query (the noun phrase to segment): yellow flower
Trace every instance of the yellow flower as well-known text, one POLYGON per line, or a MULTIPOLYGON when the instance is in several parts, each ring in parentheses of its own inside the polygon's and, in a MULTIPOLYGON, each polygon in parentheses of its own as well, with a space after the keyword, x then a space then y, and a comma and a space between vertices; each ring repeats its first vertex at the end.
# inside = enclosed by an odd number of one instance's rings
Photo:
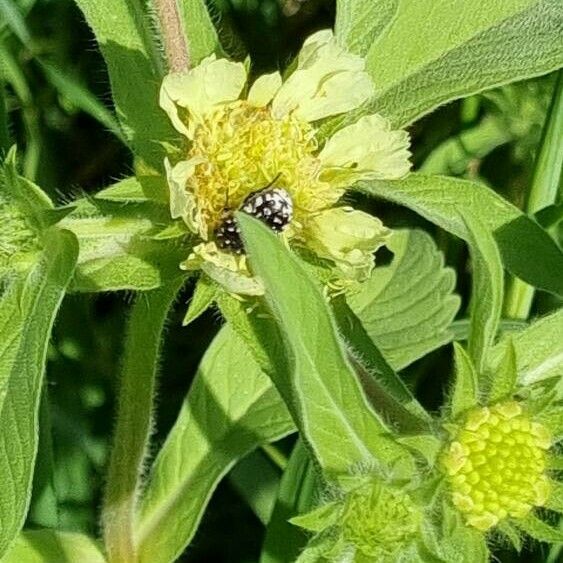
POLYGON ((339 46, 330 30, 322 30, 306 40, 298 57, 296 68, 284 83, 279 72, 261 76, 249 87, 246 65, 210 56, 190 72, 167 75, 162 85, 160 103, 175 127, 185 138, 185 159, 165 163, 170 191, 170 208, 173 219, 181 218, 200 241, 183 265, 187 269, 201 269, 233 293, 261 293, 260 284, 251 278, 244 254, 239 255, 222 246, 216 235, 228 215, 242 206, 252 194, 266 187, 285 191, 291 199, 293 215, 281 236, 293 245, 308 248, 333 265, 340 277, 358 281, 368 276, 373 268, 373 252, 387 240, 391 232, 369 214, 338 206, 345 189, 360 180, 401 178, 410 170, 407 132, 393 130, 386 119, 378 115, 370 115, 339 131, 321 147, 316 133, 319 120, 355 109, 374 95, 374 86, 364 68, 364 60, 339 46))
POLYGON ((506 518, 522 519, 530 513, 534 507, 543 506, 549 497, 550 483, 546 473, 547 452, 552 444, 551 436, 543 425, 532 420, 518 402, 511 401, 488 407, 476 408, 469 412, 463 425, 442 456, 442 466, 449 482, 452 502, 464 516, 467 524, 485 532, 506 518))

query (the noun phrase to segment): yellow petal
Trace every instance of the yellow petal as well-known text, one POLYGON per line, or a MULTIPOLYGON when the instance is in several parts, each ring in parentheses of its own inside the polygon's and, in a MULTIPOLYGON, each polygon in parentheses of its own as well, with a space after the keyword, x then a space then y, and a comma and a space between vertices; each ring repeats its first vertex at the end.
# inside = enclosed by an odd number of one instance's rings
POLYGON ((280 88, 282 83, 281 73, 277 72, 260 76, 254 83, 250 89, 248 96, 248 102, 255 107, 264 107, 268 105, 280 88))
POLYGON ((236 63, 223 59, 216 59, 213 55, 202 61, 200 65, 186 73, 173 73, 166 76, 163 81, 160 93, 160 105, 168 114, 175 128, 190 139, 192 136, 193 122, 200 122, 204 116, 210 113, 219 105, 237 100, 246 82, 246 71, 243 63, 236 63), (179 112, 179 108, 185 108, 187 115, 183 115, 179 112))
POLYGON ((392 130, 390 122, 380 115, 370 115, 362 118, 356 123, 340 130, 328 141, 319 156, 323 170, 321 176, 323 180, 337 186, 350 185, 360 180, 379 179, 397 179, 406 175, 410 169, 409 134, 404 130, 392 130))
POLYGON ((310 37, 304 44, 298 58, 297 69, 282 86, 272 102, 272 110, 275 117, 280 118, 291 112, 304 120, 313 121, 355 109, 372 96, 375 90, 370 78, 364 70, 365 63, 363 58, 345 51, 337 42, 330 30, 323 30, 310 37))
POLYGON ((193 233, 200 233, 201 229, 201 221, 194 196, 191 192, 187 191, 186 186, 187 181, 193 174, 197 165, 204 160, 200 158, 193 158, 186 161, 180 161, 176 165, 172 166, 168 159, 165 159, 165 166, 170 194, 170 211, 173 219, 182 218, 193 233))
POLYGON ((245 256, 221 251, 214 242, 198 244, 186 261, 180 265, 185 270, 201 270, 230 293, 242 295, 262 295, 264 291, 263 287, 257 278, 252 277, 248 269, 245 256))
POLYGON ((384 226, 381 221, 363 212, 346 207, 339 207, 326 210, 311 217, 304 226, 302 235, 308 247, 321 257, 334 261, 346 278, 360 281, 369 277, 374 265, 373 253, 388 241, 391 231, 384 226))

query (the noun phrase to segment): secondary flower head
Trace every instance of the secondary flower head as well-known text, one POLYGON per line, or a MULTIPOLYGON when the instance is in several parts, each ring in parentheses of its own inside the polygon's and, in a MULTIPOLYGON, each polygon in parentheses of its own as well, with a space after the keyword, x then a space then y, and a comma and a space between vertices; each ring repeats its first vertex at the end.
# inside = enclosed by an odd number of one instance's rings
POLYGON ((374 95, 374 87, 364 68, 364 59, 347 52, 338 45, 331 31, 325 29, 306 40, 298 57, 296 69, 284 82, 279 72, 261 76, 249 87, 246 65, 211 56, 187 73, 167 75, 162 85, 160 102, 175 127, 186 138, 186 148, 181 159, 166 162, 172 218, 181 218, 200 241, 184 264, 187 269, 201 269, 233 293, 258 293, 260 289, 247 270, 245 253, 232 252, 237 245, 238 228, 231 212, 245 206, 257 191, 282 202, 288 198, 292 214, 284 214, 269 201, 253 200, 251 207, 264 206, 261 218, 271 226, 279 225, 285 239, 298 247, 309 249, 335 267, 341 277, 358 280, 368 276, 373 266, 373 252, 385 242, 390 233, 379 220, 339 203, 345 190, 359 180, 400 178, 409 172, 408 134, 403 131, 393 131, 388 121, 379 115, 365 116, 356 123, 340 130, 322 146, 316 133, 319 120, 355 109, 374 95))
POLYGON ((486 531, 508 517, 520 519, 528 515, 534 507, 543 506, 549 496, 550 486, 546 471, 547 452, 551 445, 551 436, 543 425, 530 419, 518 402, 511 401, 488 407, 478 407, 469 412, 463 424, 442 457, 442 464, 448 477, 453 504, 462 512, 468 524, 482 531, 486 531))
POLYGON ((401 560, 408 554, 412 557, 416 550, 424 515, 423 509, 403 487, 384 482, 376 478, 366 479, 349 489, 342 491, 339 499, 323 505, 306 514, 291 519, 292 523, 317 533, 311 544, 310 551, 315 551, 322 556, 314 560, 343 561, 377 561, 383 563, 401 560))

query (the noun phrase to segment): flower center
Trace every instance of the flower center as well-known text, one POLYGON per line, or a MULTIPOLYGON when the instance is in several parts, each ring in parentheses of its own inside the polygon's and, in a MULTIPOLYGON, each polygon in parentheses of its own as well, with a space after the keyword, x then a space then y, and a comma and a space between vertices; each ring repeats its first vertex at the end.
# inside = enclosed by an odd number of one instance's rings
POLYGON ((517 402, 506 402, 494 406, 475 409, 469 413, 465 423, 442 456, 442 464, 447 474, 454 505, 465 515, 467 523, 482 531, 486 531, 506 517, 523 518, 536 506, 543 506, 549 493, 549 484, 545 471, 547 451, 552 443, 549 433, 543 425, 531 421, 517 402))
POLYGON ((353 545, 366 556, 375 558, 380 561, 392 555, 405 546, 415 537, 421 518, 420 512, 407 494, 399 490, 394 490, 375 482, 350 493, 347 498, 343 516, 343 535, 346 542, 353 545))
POLYGON ((197 165, 194 175, 189 179, 187 187, 195 196, 197 205, 209 233, 221 223, 226 209, 233 210, 239 207, 248 195, 263 188, 275 179, 275 186, 286 190, 293 200, 295 221, 302 220, 307 214, 332 206, 339 198, 342 192, 319 180, 320 163, 315 154, 318 148, 314 129, 306 122, 291 116, 278 120, 273 118, 269 108, 256 108, 244 101, 237 101, 220 108, 212 114, 196 129, 192 146, 189 153, 189 158, 201 158, 202 162, 197 165))

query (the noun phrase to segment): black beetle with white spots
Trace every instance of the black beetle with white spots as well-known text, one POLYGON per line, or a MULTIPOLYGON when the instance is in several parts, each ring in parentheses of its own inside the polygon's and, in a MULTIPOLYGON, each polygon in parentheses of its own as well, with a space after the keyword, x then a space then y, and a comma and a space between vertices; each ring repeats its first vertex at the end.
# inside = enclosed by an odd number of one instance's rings
MULTIPOLYGON (((241 211, 260 220, 273 231, 278 233, 283 231, 291 222, 293 215, 293 202, 288 192, 282 188, 268 187, 251 194, 246 198, 240 208, 241 211)), ((231 212, 215 230, 215 236, 218 247, 224 250, 228 250, 237 254, 243 254, 244 250, 239 227, 231 212)))

